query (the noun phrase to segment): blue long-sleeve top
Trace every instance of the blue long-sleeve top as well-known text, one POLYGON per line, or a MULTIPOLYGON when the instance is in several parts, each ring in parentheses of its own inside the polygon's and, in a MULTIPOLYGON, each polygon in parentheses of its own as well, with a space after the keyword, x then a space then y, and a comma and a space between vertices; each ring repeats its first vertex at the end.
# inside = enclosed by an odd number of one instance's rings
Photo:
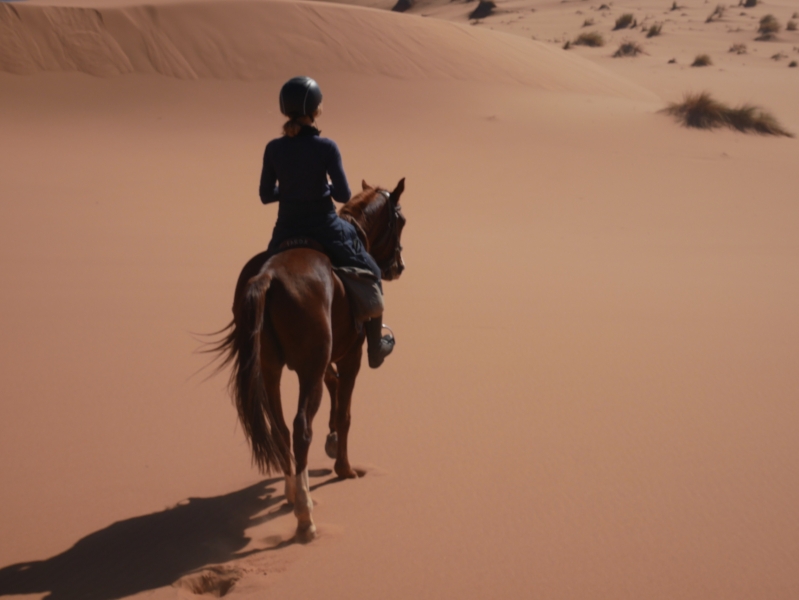
POLYGON ((319 130, 310 126, 304 126, 298 135, 293 137, 285 136, 270 141, 265 149, 259 190, 261 201, 266 204, 279 201, 278 223, 311 227, 327 224, 337 216, 333 200, 343 203, 349 200, 351 192, 344 172, 340 152, 334 141, 319 136, 319 130))

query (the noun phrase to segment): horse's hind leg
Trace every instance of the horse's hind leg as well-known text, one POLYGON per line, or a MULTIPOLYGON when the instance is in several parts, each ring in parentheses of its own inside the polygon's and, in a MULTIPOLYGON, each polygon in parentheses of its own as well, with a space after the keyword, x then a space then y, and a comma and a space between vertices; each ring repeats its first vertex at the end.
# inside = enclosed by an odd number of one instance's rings
POLYGON ((282 442, 283 458, 285 481, 285 495, 287 503, 294 504, 296 497, 296 483, 292 472, 291 449, 291 432, 286 424, 283 412, 280 390, 280 383, 282 371, 282 365, 275 367, 264 368, 264 381, 268 399, 272 411, 275 416, 275 423, 282 442))
POLYGON ((306 542, 312 540, 316 534, 316 529, 312 518, 313 504, 310 494, 307 465, 308 453, 313 434, 312 427, 312 421, 320 406, 323 392, 323 371, 307 376, 300 375, 300 399, 297 416, 294 421, 294 436, 293 443, 297 474, 295 478, 296 484, 296 499, 294 505, 294 512, 298 520, 297 537, 299 541, 306 542))
POLYGON ((351 468, 348 457, 348 435, 351 418, 351 401, 356 379, 360 369, 362 354, 362 345, 357 345, 343 359, 337 362, 339 377, 338 396, 336 410, 336 429, 338 436, 338 443, 335 467, 336 474, 342 478, 357 478, 356 472, 351 468))
POLYGON ((327 368, 324 379, 324 381, 329 393, 331 401, 331 406, 329 422, 329 433, 326 440, 325 447, 325 451, 328 456, 334 460, 337 456, 338 438, 336 430, 337 399, 338 395, 338 374, 333 364, 329 364, 327 368))

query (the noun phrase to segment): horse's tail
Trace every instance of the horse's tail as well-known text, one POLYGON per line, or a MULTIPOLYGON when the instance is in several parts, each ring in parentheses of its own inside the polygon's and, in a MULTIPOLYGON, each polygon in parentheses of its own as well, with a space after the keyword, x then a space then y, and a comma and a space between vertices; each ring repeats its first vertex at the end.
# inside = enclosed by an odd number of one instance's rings
POLYGON ((276 427, 277 422, 266 392, 261 364, 261 347, 267 295, 272 279, 270 273, 262 273, 249 280, 234 308, 234 319, 228 327, 229 332, 213 349, 225 354, 222 365, 231 364, 230 390, 243 428, 252 450, 253 460, 261 472, 270 473, 272 469, 286 471, 288 466, 285 462, 286 451, 283 439, 276 427))

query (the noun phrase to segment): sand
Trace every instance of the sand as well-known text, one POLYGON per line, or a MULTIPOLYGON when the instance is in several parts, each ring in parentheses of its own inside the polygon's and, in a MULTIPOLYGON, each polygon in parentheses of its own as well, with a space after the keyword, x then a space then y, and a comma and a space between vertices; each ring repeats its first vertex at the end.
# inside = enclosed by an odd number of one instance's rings
MULTIPOLYGON (((689 90, 708 89, 726 103, 756 102, 771 110, 786 128, 799 134, 798 71, 769 56, 781 52, 798 59, 799 33, 783 31, 776 42, 754 42, 756 18, 771 11, 785 24, 794 8, 788 2, 728 11, 724 21, 704 23, 714 6, 693 2, 677 15, 665 6, 624 0, 604 16, 587 3, 500 2, 501 13, 470 25, 464 3, 419 4, 407 14, 331 3, 227 2, 149 4, 38 1, 0 5, 0 234, 3 398, 0 419, 0 596, 39 598, 195 598, 202 592, 234 598, 472 598, 777 600, 799 597, 799 440, 799 351, 798 140, 683 128, 657 111, 689 90), (256 191, 263 145, 280 131, 276 95, 285 78, 301 72, 316 77, 325 93, 324 134, 338 141, 353 188, 362 180, 389 187, 405 176, 405 274, 386 286, 386 320, 398 335, 397 349, 381 369, 361 371, 354 397, 350 457, 364 478, 337 482, 323 450, 327 401, 317 419, 310 467, 319 538, 308 545, 291 543, 296 521, 284 500, 282 482, 252 469, 246 444, 226 392, 226 373, 213 376, 197 335, 226 325, 238 269, 268 241, 277 208, 261 206, 256 191), (658 37, 611 31, 616 15, 628 11, 671 19, 658 37), (591 15, 610 42, 602 48, 560 49, 591 15), (642 41, 648 54, 629 59, 610 58, 624 35, 642 41), (715 66, 697 70, 687 65, 697 52, 710 52, 715 66), (735 41, 748 44, 746 56, 726 52, 735 41)), ((296 384, 290 372, 283 378, 287 412, 295 410, 296 384)))

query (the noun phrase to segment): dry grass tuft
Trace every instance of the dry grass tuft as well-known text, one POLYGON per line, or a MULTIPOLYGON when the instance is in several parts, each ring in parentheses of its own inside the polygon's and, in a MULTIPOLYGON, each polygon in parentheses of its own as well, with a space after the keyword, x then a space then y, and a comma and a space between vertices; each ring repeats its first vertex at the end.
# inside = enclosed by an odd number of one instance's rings
POLYGON ((670 9, 672 11, 676 11, 681 9, 682 7, 677 4, 676 0, 674 0, 672 5, 670 9))
POLYGON ((693 67, 700 67, 709 66, 713 64, 711 59, 709 55, 705 54, 700 54, 695 57, 694 62, 690 65, 693 67))
POLYGON ((725 9, 724 5, 719 4, 714 10, 706 19, 706 23, 709 23, 715 20, 719 20, 724 16, 725 9))
POLYGON ((571 41, 567 40, 564 44, 562 48, 565 50, 569 50, 571 47, 571 41))
POLYGON ((589 27, 594 25, 594 19, 590 18, 586 19, 585 19, 583 24, 582 27, 589 27))
POLYGON ((661 35, 662 27, 662 23, 657 23, 650 26, 645 37, 649 38, 661 35))
POLYGON ((798 66, 799 64, 797 61, 793 60, 795 61, 791 61, 788 66, 791 68, 794 68, 798 66))
POLYGON ((797 29, 797 23, 796 21, 790 20, 786 25, 786 30, 789 31, 796 31, 797 29))
POLYGON ((625 13, 616 19, 614 27, 614 30, 617 30, 636 26, 634 15, 630 13, 625 13))
POLYGON ((755 39, 762 41, 773 40, 781 27, 778 20, 773 15, 769 14, 760 19, 758 31, 761 35, 755 39))
POLYGON ((602 35, 598 32, 586 32, 579 35, 573 42, 574 45, 583 45, 591 47, 600 47, 605 45, 605 41, 602 35))
POLYGON ((729 52, 737 54, 747 54, 747 48, 746 44, 742 43, 735 43, 730 47, 729 52))
POLYGON ((633 57, 644 52, 642 46, 636 42, 627 40, 629 41, 624 41, 613 55, 613 57, 633 57))
POLYGON ((496 4, 491 0, 480 0, 478 6, 468 15, 469 19, 481 19, 491 15, 496 7, 496 4))
POLYGON ((746 0, 742 3, 745 8, 752 8, 757 6, 758 2, 758 0, 746 0))
POLYGON ((736 108, 732 108, 712 98, 708 92, 686 94, 682 103, 671 103, 663 112, 675 117, 686 126, 704 129, 712 129, 722 127, 728 127, 743 132, 753 132, 772 135, 794 137, 793 134, 784 129, 771 114, 756 106, 745 104, 736 108))

